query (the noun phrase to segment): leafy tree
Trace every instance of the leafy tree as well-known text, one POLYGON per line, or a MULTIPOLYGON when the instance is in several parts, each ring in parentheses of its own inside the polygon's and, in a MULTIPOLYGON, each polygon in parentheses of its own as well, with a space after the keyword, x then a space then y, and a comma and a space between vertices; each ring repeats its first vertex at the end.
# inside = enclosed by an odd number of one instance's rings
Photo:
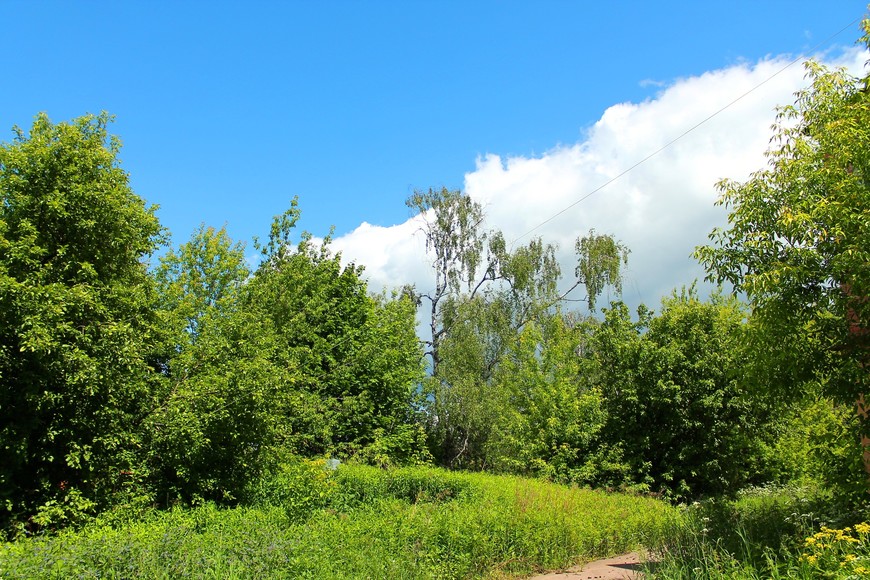
POLYGON ((359 349, 348 365, 348 372, 352 372, 366 393, 364 409, 353 418, 358 422, 366 421, 352 448, 359 449, 359 458, 375 465, 409 464, 428 463, 431 459, 426 444, 426 436, 422 426, 418 387, 424 375, 422 348, 416 334, 416 302, 409 294, 394 293, 390 295, 382 294, 371 297, 372 309, 366 326, 360 330, 359 349))
POLYGON ((168 379, 159 404, 147 419, 146 442, 151 466, 150 479, 159 499, 190 501, 200 499, 226 501, 238 498, 249 482, 262 473, 265 451, 275 444, 280 427, 276 415, 281 385, 294 369, 274 367, 267 356, 276 346, 270 327, 243 306, 245 284, 250 274, 241 244, 234 244, 225 231, 201 226, 187 243, 163 256, 155 273, 163 326, 171 331, 166 346, 165 371, 168 379))
POLYGON ((411 413, 412 395, 422 373, 422 354, 414 333, 415 319, 413 304, 408 296, 372 298, 361 275, 362 268, 352 264, 343 267, 340 255, 333 255, 328 248, 329 238, 319 245, 313 243, 309 235, 303 233, 298 243, 292 243, 292 233, 300 214, 295 199, 290 209, 273 221, 269 240, 260 246, 262 261, 248 286, 247 307, 256 310, 269 324, 276 336, 277 346, 269 355, 276 366, 295 369, 295 373, 284 386, 285 393, 282 411, 289 430, 288 443, 296 452, 306 455, 334 453, 344 457, 360 454, 380 462, 419 456, 421 439, 411 413))
POLYGON ((510 344, 517 337, 508 303, 503 296, 496 297, 479 295, 474 297, 450 297, 442 312, 449 334, 444 335, 440 349, 441 361, 436 373, 427 380, 429 431, 434 455, 442 462, 457 467, 486 468, 488 464, 486 449, 491 432, 504 411, 504 392, 493 383, 494 374, 510 344))
POLYGON ((139 427, 152 402, 155 378, 152 346, 159 334, 151 308, 153 292, 144 261, 161 240, 161 229, 153 210, 129 188, 128 177, 118 164, 119 140, 107 133, 109 115, 85 116, 68 123, 53 124, 44 113, 37 116, 29 133, 16 128, 14 141, 0 146, 0 497, 6 517, 32 515, 42 505, 42 513, 32 521, 44 523, 101 504, 135 478, 139 464, 139 427))
POLYGON ((750 386, 744 384, 745 348, 745 313, 736 299, 716 296, 709 302, 702 302, 690 291, 663 300, 661 315, 655 316, 642 306, 638 322, 631 322, 627 308, 618 302, 606 312, 604 321, 592 337, 590 353, 595 363, 591 379, 603 394, 607 420, 601 435, 604 442, 619 443, 632 480, 673 497, 692 497, 725 493, 765 479, 764 427, 770 418, 765 407, 759 404, 750 386))
MULTIPOLYGON (((696 255, 707 269, 709 279, 732 284, 735 292, 744 292, 752 304, 754 314, 772 344, 811 344, 819 346, 813 353, 783 348, 795 370, 820 374, 827 393, 842 404, 856 403, 865 425, 870 411, 864 403, 870 380, 870 268, 870 131, 870 77, 854 78, 842 70, 830 70, 810 60, 806 66, 811 85, 797 94, 796 104, 781 108, 768 153, 769 166, 742 183, 727 180, 720 183, 720 203, 730 208, 728 229, 716 229, 710 234, 711 245, 697 248, 696 255), (806 341, 795 339, 803 334, 813 338, 806 341)), ((870 452, 864 464, 870 473, 870 452)), ((870 447, 870 438, 864 437, 864 447, 870 447)), ((803 376, 782 384, 793 385, 803 376)), ((870 23, 864 22, 865 31, 870 31, 870 23)))
POLYGON ((180 343, 196 343, 200 336, 204 319, 237 310, 244 285, 251 273, 245 261, 243 244, 232 242, 224 227, 219 230, 201 225, 194 233, 189 241, 177 250, 169 249, 161 259, 155 273, 160 297, 160 307, 166 314, 178 318, 170 323, 177 331, 176 341, 180 343))
POLYGON ((620 264, 626 260, 628 250, 608 236, 593 233, 577 241, 578 263, 575 282, 561 295, 558 290, 561 273, 553 245, 535 239, 511 251, 500 231, 483 231, 483 209, 462 192, 444 189, 413 193, 406 204, 421 215, 428 249, 433 257, 434 291, 419 296, 429 301, 429 321, 431 337, 427 342, 432 374, 427 382, 429 431, 435 453, 441 462, 455 466, 484 466, 484 447, 493 426, 493 414, 502 395, 492 384, 493 373, 524 325, 553 309, 581 284, 587 288, 589 307, 594 308, 596 295, 607 285, 620 286, 620 264))
POLYGON ((484 445, 491 426, 497 393, 491 388, 490 379, 505 347, 525 321, 533 315, 532 307, 540 307, 540 296, 554 297, 559 273, 554 248, 537 240, 511 254, 501 232, 484 232, 482 207, 462 192, 443 189, 414 193, 406 203, 422 216, 428 249, 434 257, 435 289, 420 296, 430 302, 430 338, 427 342, 432 374, 427 382, 429 431, 436 456, 441 462, 455 466, 482 466, 484 445))
POLYGON ((578 258, 575 283, 560 295, 556 292, 561 272, 555 257, 555 246, 536 239, 510 253, 502 232, 483 230, 484 216, 482 206, 460 191, 443 188, 439 190, 416 191, 405 203, 422 217, 427 250, 434 256, 432 265, 435 276, 435 286, 433 292, 420 294, 430 303, 429 321, 431 338, 426 342, 434 375, 440 363, 440 343, 447 331, 442 310, 445 302, 465 292, 471 300, 494 283, 503 282, 510 287, 509 299, 518 302, 515 306, 518 316, 517 328, 531 316, 534 307, 549 308, 563 299, 580 285, 586 286, 588 307, 594 311, 597 297, 608 284, 621 293, 620 264, 627 261, 628 249, 608 235, 596 234, 592 229, 588 235, 577 239, 575 245, 578 258))
POLYGON ((587 296, 586 300, 590 311, 594 312, 597 298, 607 286, 612 286, 619 295, 622 291, 621 265, 627 264, 629 249, 613 239, 611 235, 601 234, 596 234, 593 228, 586 236, 578 238, 575 243, 575 249, 579 260, 575 270, 576 282, 567 292, 581 285, 586 286, 587 296))
POLYGON ((439 325, 441 304, 445 300, 465 287, 473 288, 471 295, 475 294, 485 280, 492 279, 495 274, 488 263, 483 276, 479 282, 476 276, 481 264, 485 235, 481 228, 483 221, 483 212, 481 206, 459 192, 443 188, 438 191, 430 189, 426 192, 417 191, 406 201, 406 205, 425 217, 423 228, 426 238, 426 249, 434 254, 433 270, 435 274, 435 287, 431 294, 421 294, 430 302, 430 340, 426 342, 429 349, 427 353, 431 358, 433 369, 437 369, 441 360, 439 345, 446 329, 439 325))
POLYGON ((867 90, 867 79, 855 79, 842 70, 831 71, 812 61, 806 64, 811 87, 799 93, 795 106, 782 107, 772 140, 774 147, 768 152, 769 167, 754 174, 745 184, 727 180, 720 183, 720 204, 731 208, 728 229, 715 229, 710 236, 713 244, 697 248, 696 255, 707 268, 709 279, 733 284, 735 292, 745 292, 753 307, 753 312, 775 336, 807 332, 819 335, 827 348, 837 348, 842 354, 841 361, 851 367, 851 378, 839 395, 852 400, 867 387, 867 371, 857 372, 858 365, 867 359, 870 322, 870 271, 866 266, 870 261, 870 151, 870 94, 867 90))
POLYGON ((578 353, 583 338, 583 324, 574 317, 556 313, 539 319, 525 326, 511 346, 497 373, 496 381, 505 397, 486 453, 496 469, 576 483, 587 484, 596 480, 599 474, 599 434, 605 423, 602 397, 596 389, 587 387, 582 379, 583 361, 578 353))

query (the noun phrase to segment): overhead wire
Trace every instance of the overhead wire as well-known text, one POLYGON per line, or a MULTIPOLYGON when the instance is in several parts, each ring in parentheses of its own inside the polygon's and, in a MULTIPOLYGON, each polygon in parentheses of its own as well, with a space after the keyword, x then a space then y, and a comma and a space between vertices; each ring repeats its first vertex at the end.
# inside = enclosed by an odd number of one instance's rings
POLYGON ((829 42, 862 20, 862 18, 857 18, 833 34, 802 53, 769 77, 742 94, 689 128, 673 139, 616 175, 564 208, 538 224, 512 241, 511 245, 527 236, 565 213, 626 175, 649 160, 667 149, 694 131, 760 88, 799 62, 805 60, 806 54, 814 52, 823 45, 829 42))
POLYGON ((561 210, 552 215, 521 235, 513 239, 510 243, 511 248, 517 242, 549 223, 607 187, 667 149, 694 131, 731 107, 771 81, 796 64, 806 59, 806 55, 812 53, 861 21, 861 17, 853 20, 837 31, 803 52, 780 69, 764 80, 692 126, 654 151, 650 153, 621 172, 587 193, 561 210))

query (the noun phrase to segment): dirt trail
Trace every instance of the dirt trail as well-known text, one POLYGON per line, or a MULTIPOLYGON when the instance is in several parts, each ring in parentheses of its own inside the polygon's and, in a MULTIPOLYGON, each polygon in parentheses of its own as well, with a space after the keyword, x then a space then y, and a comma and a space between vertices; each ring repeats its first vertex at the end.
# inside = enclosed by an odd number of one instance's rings
POLYGON ((638 580, 644 579, 644 574, 640 571, 643 558, 637 553, 634 552, 611 558, 593 561, 582 566, 570 569, 564 572, 553 572, 532 577, 530 580, 638 580))

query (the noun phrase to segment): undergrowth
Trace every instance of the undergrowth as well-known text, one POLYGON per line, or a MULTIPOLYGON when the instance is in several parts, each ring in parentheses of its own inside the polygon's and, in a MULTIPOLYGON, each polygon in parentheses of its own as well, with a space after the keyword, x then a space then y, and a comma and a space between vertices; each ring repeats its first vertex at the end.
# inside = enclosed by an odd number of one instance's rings
POLYGON ((865 509, 832 509, 831 498, 818 490, 795 487, 749 489, 734 499, 718 499, 701 502, 683 508, 684 514, 658 553, 659 561, 648 569, 649 577, 666 580, 688 579, 769 579, 870 578, 870 525, 865 521, 868 515, 865 509))
POLYGON ((656 499, 591 491, 522 478, 452 472, 430 468, 382 469, 344 465, 332 473, 321 461, 287 464, 275 477, 252 488, 247 506, 221 510, 213 505, 131 514, 110 513, 78 530, 4 543, 0 549, 0 578, 479 578, 529 574, 540 570, 561 568, 581 560, 611 555, 643 545, 654 549, 664 545, 665 534, 678 525, 679 511, 656 499))

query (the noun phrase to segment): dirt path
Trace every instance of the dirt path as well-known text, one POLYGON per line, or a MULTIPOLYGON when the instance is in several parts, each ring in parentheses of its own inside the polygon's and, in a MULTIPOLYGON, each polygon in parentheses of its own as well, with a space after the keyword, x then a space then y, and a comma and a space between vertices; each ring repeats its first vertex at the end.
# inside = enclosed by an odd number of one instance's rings
POLYGON ((641 580, 645 575, 640 571, 642 559, 638 553, 633 552, 616 557, 590 562, 581 567, 573 568, 564 572, 554 572, 533 577, 529 580, 641 580))

